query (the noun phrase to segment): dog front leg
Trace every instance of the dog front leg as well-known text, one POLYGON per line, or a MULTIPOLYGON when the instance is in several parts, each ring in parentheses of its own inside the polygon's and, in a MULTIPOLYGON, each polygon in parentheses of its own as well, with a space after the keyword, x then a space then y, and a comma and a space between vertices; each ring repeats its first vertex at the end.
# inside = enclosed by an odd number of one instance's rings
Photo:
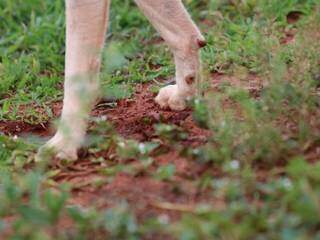
POLYGON ((173 53, 176 67, 176 85, 172 85, 162 88, 155 100, 163 108, 169 107, 174 110, 182 110, 186 107, 185 100, 194 94, 195 90, 195 84, 200 73, 200 68, 199 49, 205 45, 205 40, 197 27, 191 19, 188 13, 180 0, 135 0, 138 5, 169 46, 173 53))
POLYGON ((66 16, 67 20, 66 29, 66 46, 64 98, 62 114, 57 133, 48 143, 39 150, 38 157, 49 151, 54 152, 59 158, 68 159, 77 159, 77 151, 83 142, 87 126, 87 119, 92 106, 98 94, 99 82, 100 54, 104 44, 105 34, 107 27, 109 4, 109 0, 66 0, 66 16))

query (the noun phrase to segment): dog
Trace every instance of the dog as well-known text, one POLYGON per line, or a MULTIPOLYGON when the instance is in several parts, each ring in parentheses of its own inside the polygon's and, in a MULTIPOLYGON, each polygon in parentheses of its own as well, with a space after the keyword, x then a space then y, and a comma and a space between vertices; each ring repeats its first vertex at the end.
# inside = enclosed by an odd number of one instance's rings
MULTIPOLYGON (((43 146, 39 150, 36 158, 41 159, 44 153, 50 150, 59 159, 77 160, 77 151, 81 146, 85 137, 89 113, 95 102, 99 91, 99 75, 102 50, 105 42, 110 4, 110 0, 66 0, 66 44, 65 67, 64 100, 60 122, 56 134, 43 146)), ((186 108, 186 99, 195 93, 195 83, 199 75, 200 67, 199 50, 206 45, 205 38, 190 17, 181 0, 135 0, 137 5, 162 37, 173 53, 176 70, 175 79, 177 84, 166 86, 160 90, 155 100, 162 108, 169 108, 176 111, 180 111, 186 108)))

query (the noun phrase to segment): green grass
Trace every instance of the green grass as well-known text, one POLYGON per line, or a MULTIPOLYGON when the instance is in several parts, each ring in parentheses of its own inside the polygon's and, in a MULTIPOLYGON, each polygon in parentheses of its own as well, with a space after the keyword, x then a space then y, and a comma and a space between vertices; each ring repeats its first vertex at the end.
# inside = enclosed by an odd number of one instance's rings
MULTIPOLYGON (((102 211, 92 206, 89 210, 68 203, 72 186, 56 186, 52 179, 56 172, 33 163, 33 158, 36 148, 43 139, 32 138, 24 139, 0 135, 0 232, 6 229, 8 218, 13 217, 13 231, 9 239, 89 239, 95 236, 98 240, 107 234, 110 239, 141 239, 158 234, 184 240, 209 239, 291 239, 320 239, 320 112, 319 108, 320 64, 320 6, 318 0, 246 0, 188 0, 186 5, 204 32, 209 44, 201 52, 204 69, 202 88, 205 94, 192 101, 193 117, 196 122, 213 133, 207 143, 196 148, 186 148, 181 142, 186 135, 178 126, 161 124, 156 126, 156 134, 160 140, 143 143, 119 137, 108 123, 97 121, 91 132, 91 139, 88 150, 91 161, 105 163, 109 166, 101 170, 106 183, 119 173, 137 175, 142 172, 146 175, 155 162, 151 154, 161 145, 177 148, 181 156, 209 169, 196 178, 186 179, 196 186, 199 193, 207 192, 213 202, 200 203, 186 209, 179 221, 169 222, 160 217, 140 221, 128 204, 124 202, 102 211), (247 88, 248 80, 252 78, 264 83, 262 89, 256 89, 258 96, 247 88), (213 73, 223 74, 225 81, 213 90, 210 84, 213 73), (112 158, 139 159, 139 166, 121 161, 110 164, 112 158), (299 21, 288 24, 287 14, 298 11, 301 15, 299 21), (61 218, 73 221, 73 230, 61 228, 61 218), (295 33, 295 40, 289 44, 282 44, 288 33, 295 33), (111 159, 96 156, 100 152, 112 152, 111 159), (266 172, 267 176, 265 180, 259 180, 260 175, 266 172), (235 78, 242 84, 233 84, 235 78), (219 168, 219 174, 212 174, 219 168)), ((18 120, 33 123, 44 123, 52 118, 50 102, 61 101, 64 58, 64 1, 37 0, 21 1, 0 0, 0 121, 18 120), (35 108, 44 109, 40 115, 35 108)), ((174 68, 169 51, 163 44, 145 44, 157 39, 158 35, 131 1, 113 0, 107 44, 103 53, 103 67, 101 77, 105 97, 121 98, 130 96, 136 83, 149 82, 158 87, 158 81, 172 77, 174 68)), ((177 169, 172 163, 157 168, 149 177, 177 185, 174 179, 177 169)), ((182 205, 171 205, 172 209, 182 209, 182 205)))

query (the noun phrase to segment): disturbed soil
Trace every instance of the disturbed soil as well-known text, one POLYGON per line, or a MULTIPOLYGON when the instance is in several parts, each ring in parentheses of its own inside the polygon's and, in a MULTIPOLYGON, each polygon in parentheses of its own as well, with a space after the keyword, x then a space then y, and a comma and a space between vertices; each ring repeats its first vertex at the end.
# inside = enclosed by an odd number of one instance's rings
MULTIPOLYGON (((73 191, 69 203, 87 207, 94 206, 104 209, 114 206, 125 200, 141 221, 150 217, 161 217, 171 221, 178 219, 182 213, 194 211, 195 205, 202 203, 211 204, 215 209, 224 208, 224 201, 213 197, 207 191, 199 190, 198 181, 203 176, 220 176, 221 172, 214 166, 196 161, 182 153, 183 149, 196 147, 205 144, 210 136, 210 131, 201 128, 195 123, 190 109, 180 112, 176 112, 166 109, 162 109, 154 103, 155 94, 151 90, 151 86, 147 84, 136 85, 135 93, 132 98, 119 100, 111 103, 102 101, 98 103, 92 113, 92 117, 106 118, 114 127, 116 133, 126 139, 132 139, 143 142, 157 141, 161 143, 160 149, 151 155, 154 160, 152 164, 146 168, 142 166, 141 161, 135 159, 123 160, 114 158, 114 151, 110 150, 93 153, 82 150, 78 161, 66 165, 56 160, 51 167, 57 173, 52 177, 56 184, 68 183, 73 191), (173 124, 179 127, 182 131, 187 133, 187 137, 178 141, 178 144, 171 145, 162 141, 156 133, 154 127, 156 123, 173 124), (163 181, 156 177, 157 169, 162 165, 173 164, 175 168, 175 175, 169 180, 163 181), (116 171, 111 174, 107 171, 119 165, 128 166, 132 171, 116 171), (93 161, 101 157, 105 161, 93 161)), ((261 91, 265 84, 263 80, 254 75, 248 75, 242 79, 226 76, 215 72, 211 77, 211 89, 219 92, 219 85, 224 82, 243 88, 249 91, 252 97, 258 98, 261 91)), ((0 122, 0 132, 9 135, 22 135, 31 134, 45 138, 50 138, 54 133, 49 123, 34 125, 21 122, 8 122, 0 122)), ((59 118, 62 106, 61 102, 55 102, 51 107, 55 117, 59 118)), ((260 182, 268 177, 268 171, 261 169, 257 177, 260 182)), ((319 157, 320 148, 315 148, 311 154, 319 157)), ((90 126, 94 125, 93 121, 90 126)), ((233 103, 225 103, 229 105, 233 103)))
MULTIPOLYGON (((111 160, 114 167, 118 163, 132 166, 139 170, 132 173, 117 173, 111 177, 105 175, 102 170, 108 167, 104 164, 93 162, 89 154, 84 151, 80 152, 80 159, 76 162, 65 166, 56 161, 51 168, 59 171, 53 178, 58 183, 69 183, 72 188, 71 204, 78 204, 86 207, 93 206, 100 208, 107 208, 115 205, 125 200, 141 219, 158 216, 165 213, 165 218, 173 219, 178 218, 181 212, 192 211, 192 207, 197 203, 204 201, 208 203, 209 197, 204 193, 198 192, 197 187, 192 181, 207 170, 207 166, 196 162, 180 155, 181 149, 166 145, 158 153, 153 155, 154 163, 146 169, 141 169, 141 164, 139 160, 132 160, 125 162, 112 162, 117 160, 111 160), (175 175, 171 180, 165 181, 158 180, 154 175, 160 165, 175 164, 175 175)), ((198 127, 193 120, 191 110, 177 112, 159 108, 154 101, 155 94, 150 89, 150 85, 138 85, 133 98, 116 101, 116 107, 111 107, 107 104, 98 104, 91 114, 95 117, 107 116, 108 121, 112 123, 117 133, 127 139, 134 139, 138 141, 151 141, 157 139, 154 128, 154 124, 161 123, 178 125, 183 131, 188 133, 188 137, 180 142, 181 146, 195 147, 205 143, 210 135, 209 131, 198 127)), ((50 126, 50 123, 34 125, 16 121, 0 122, 0 132, 9 135, 22 135, 31 134, 42 137, 49 138, 54 133, 50 126)), ((52 107, 54 115, 58 117, 61 113, 61 103, 57 102, 52 107)), ((98 153, 107 160, 109 158, 110 152, 98 153)))
MULTIPOLYGON (((219 177, 223 176, 222 170, 210 163, 202 163, 185 154, 184 149, 190 149, 205 144, 211 136, 212 132, 199 127, 195 122, 190 109, 180 112, 176 112, 166 109, 161 109, 154 101, 155 94, 151 90, 152 86, 148 84, 139 84, 136 88, 132 98, 119 100, 115 102, 100 101, 92 112, 92 117, 104 119, 113 125, 116 134, 121 136, 125 139, 132 139, 142 142, 158 141, 160 145, 159 149, 151 154, 154 161, 150 166, 144 167, 141 161, 136 159, 123 160, 116 158, 114 149, 103 150, 96 152, 80 151, 78 161, 66 164, 55 159, 49 168, 56 174, 52 178, 55 187, 67 182, 71 189, 71 196, 68 203, 88 207, 96 207, 100 209, 106 209, 116 206, 121 202, 126 202, 141 222, 150 218, 157 218, 163 221, 173 222, 179 219, 183 213, 191 213, 195 211, 197 205, 202 203, 208 204, 215 209, 222 209, 226 208, 224 199, 219 199, 210 192, 199 187, 204 176, 219 177), (172 144, 163 141, 157 134, 154 127, 157 123, 173 124, 179 127, 181 131, 187 133, 187 137, 176 141, 172 144), (169 164, 175 165, 175 175, 168 180, 162 180, 157 177, 157 171, 160 167, 169 164), (122 170, 113 170, 120 165, 127 167, 131 171, 122 170), (96 159, 103 159, 101 162, 96 159)), ((262 79, 254 75, 248 75, 242 78, 229 77, 215 72, 211 77, 211 91, 218 91, 221 84, 227 82, 235 86, 246 89, 252 97, 259 98, 261 91, 266 84, 262 79)), ((0 122, 0 134, 24 136, 30 134, 43 138, 48 138, 55 133, 49 122, 44 124, 33 125, 17 121, 0 122)), ((270 176, 270 171, 262 167, 257 167, 257 181, 265 182, 270 176)), ((52 103, 51 108, 56 118, 60 117, 62 106, 61 102, 52 103)), ((320 154, 320 146, 312 148, 308 154, 308 160, 317 159, 320 154)), ((72 222, 64 218, 59 225, 72 229, 72 222)), ((167 236, 159 236, 149 235, 144 239, 172 239, 167 236)), ((282 163, 276 164, 272 171, 282 173, 282 163)), ((232 102, 226 102, 226 107, 236 108, 232 102)), ((90 122, 90 129, 94 129, 95 122, 90 122)), ((252 199, 252 204, 261 204, 256 202, 252 199)), ((291 124, 282 124, 289 128, 291 124)))
MULTIPOLYGON (((94 203, 98 207, 105 208, 110 207, 124 200, 129 203, 130 207, 135 210, 139 218, 143 219, 165 213, 170 218, 177 218, 180 212, 187 206, 192 206, 207 196, 201 196, 188 178, 194 178, 203 171, 203 166, 198 165, 189 159, 180 156, 179 151, 172 147, 165 147, 165 151, 154 155, 154 164, 147 169, 140 169, 140 161, 136 160, 132 160, 123 163, 132 166, 138 170, 131 174, 123 173, 119 173, 105 181, 107 177, 97 174, 94 172, 85 176, 70 178, 66 173, 67 182, 72 182, 74 186, 80 184, 81 187, 74 188, 72 201, 78 204, 85 205, 94 203), (159 166, 169 164, 174 164, 176 169, 175 177, 170 181, 159 181, 153 176, 159 166), (97 187, 90 184, 93 181, 98 181, 102 179, 104 183, 97 187), (169 206, 162 203, 170 203, 169 206), (179 210, 174 210, 175 206, 179 210)), ((192 119, 192 115, 190 110, 186 110, 182 112, 176 112, 160 109, 154 102, 154 95, 149 89, 149 85, 138 85, 133 99, 124 99, 117 102, 117 107, 113 108, 103 107, 97 107, 93 112, 93 116, 107 116, 108 120, 113 124, 117 133, 127 139, 134 139, 140 141, 150 141, 157 138, 154 128, 154 124, 161 123, 175 124, 188 133, 188 137, 181 144, 189 146, 197 146, 205 143, 209 136, 209 132, 196 126, 192 119)), ((84 158, 78 161, 77 166, 83 165, 85 169, 89 169, 85 164, 92 165, 88 159, 84 158)), ((103 154, 103 158, 108 158, 109 152, 103 154)), ((99 172, 100 166, 95 166, 97 171, 99 172)), ((66 180, 57 176, 61 182, 66 180)))

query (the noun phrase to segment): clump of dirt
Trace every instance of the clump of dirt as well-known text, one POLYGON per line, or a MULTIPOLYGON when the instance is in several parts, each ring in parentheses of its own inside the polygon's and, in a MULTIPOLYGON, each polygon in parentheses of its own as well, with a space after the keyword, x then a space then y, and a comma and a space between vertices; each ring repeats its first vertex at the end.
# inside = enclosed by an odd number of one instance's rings
POLYGON ((155 137, 153 125, 159 123, 174 124, 181 127, 190 134, 190 139, 201 139, 201 136, 208 136, 208 132, 198 127, 192 120, 192 113, 190 109, 179 112, 172 111, 168 109, 161 109, 154 101, 155 94, 150 91, 150 85, 144 84, 136 86, 136 92, 133 99, 124 99, 117 102, 117 108, 98 108, 93 111, 93 115, 97 116, 106 115, 110 122, 113 123, 117 131, 120 135, 142 141, 147 141, 155 137))
POLYGON ((304 14, 300 11, 292 11, 288 13, 287 16, 287 21, 289 24, 293 24, 299 21, 303 15, 304 14))
POLYGON ((50 124, 40 124, 34 125, 30 124, 20 121, 0 121, 0 133, 2 133, 6 135, 19 135, 24 133, 35 134, 41 136, 46 136, 50 134, 50 132, 48 126, 50 124))

